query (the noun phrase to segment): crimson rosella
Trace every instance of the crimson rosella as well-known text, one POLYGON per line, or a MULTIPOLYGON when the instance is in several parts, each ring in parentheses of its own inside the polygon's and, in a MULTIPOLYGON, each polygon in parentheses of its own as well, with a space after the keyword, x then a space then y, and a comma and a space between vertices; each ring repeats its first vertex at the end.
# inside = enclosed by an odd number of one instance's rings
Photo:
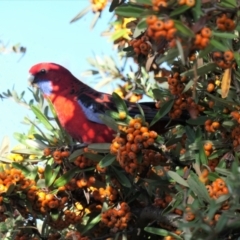
MULTIPOLYGON (((30 70, 31 78, 31 83, 38 86, 42 92, 45 98, 49 98, 53 104, 57 113, 60 123, 73 138, 84 143, 101 142, 112 142, 114 132, 101 121, 99 115, 104 113, 108 109, 116 109, 112 100, 112 96, 108 94, 99 92, 80 81, 69 72, 66 68, 54 63, 40 63, 35 65, 30 70)), ((148 106, 143 106, 147 114, 144 114, 151 118, 155 115, 156 109, 154 110, 148 106)), ((136 115, 136 104, 127 102, 130 112, 136 115)))

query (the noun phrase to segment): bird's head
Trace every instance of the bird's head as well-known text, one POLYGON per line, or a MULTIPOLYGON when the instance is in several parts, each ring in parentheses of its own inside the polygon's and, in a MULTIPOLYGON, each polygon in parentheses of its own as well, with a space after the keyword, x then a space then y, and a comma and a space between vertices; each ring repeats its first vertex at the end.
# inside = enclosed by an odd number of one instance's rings
POLYGON ((67 86, 67 82, 66 79, 72 78, 72 74, 65 68, 60 65, 53 63, 41 63, 34 65, 29 71, 30 75, 29 80, 31 84, 31 85, 35 85, 40 88, 44 95, 48 96, 48 95, 66 90, 67 86))

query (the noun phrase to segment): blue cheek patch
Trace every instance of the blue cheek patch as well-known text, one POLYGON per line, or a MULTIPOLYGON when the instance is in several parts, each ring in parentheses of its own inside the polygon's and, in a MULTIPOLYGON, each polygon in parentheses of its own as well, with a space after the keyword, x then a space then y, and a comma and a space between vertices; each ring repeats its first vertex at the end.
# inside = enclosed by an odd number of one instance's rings
POLYGON ((42 80, 37 83, 42 92, 46 95, 50 95, 52 93, 52 89, 51 82, 47 80, 42 80))

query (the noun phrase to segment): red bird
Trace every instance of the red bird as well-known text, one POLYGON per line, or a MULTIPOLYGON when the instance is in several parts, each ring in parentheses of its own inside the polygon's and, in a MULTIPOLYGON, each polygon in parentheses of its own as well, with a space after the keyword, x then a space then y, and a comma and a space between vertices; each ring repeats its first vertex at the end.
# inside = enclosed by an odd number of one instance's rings
MULTIPOLYGON (((33 66, 29 71, 32 76, 30 79, 31 83, 38 86, 42 92, 45 98, 49 98, 52 102, 54 106, 61 124, 72 137, 78 141, 88 143, 99 142, 111 142, 113 138, 113 130, 103 124, 102 120, 100 119, 99 115, 104 113, 108 109, 116 109, 112 100, 112 96, 108 94, 99 92, 88 86, 80 81, 69 72, 66 68, 54 63, 40 63, 33 66)), ((149 117, 152 118, 157 111, 147 106, 144 108, 148 113, 149 117)), ((132 103, 126 102, 130 110, 133 114, 137 114, 136 109, 136 105, 132 103)))

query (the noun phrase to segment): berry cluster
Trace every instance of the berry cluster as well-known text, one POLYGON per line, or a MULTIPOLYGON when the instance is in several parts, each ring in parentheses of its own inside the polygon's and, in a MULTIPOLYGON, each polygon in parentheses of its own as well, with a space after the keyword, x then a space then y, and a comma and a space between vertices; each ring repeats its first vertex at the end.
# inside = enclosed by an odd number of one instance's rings
MULTIPOLYGON (((208 192, 210 197, 214 199, 216 199, 223 195, 225 195, 229 193, 228 187, 227 187, 225 182, 222 178, 218 178, 210 185, 206 185, 206 188, 208 192)), ((225 205, 224 208, 226 207, 225 205)))
POLYGON ((221 126, 219 122, 218 121, 214 121, 210 119, 209 119, 205 121, 204 126, 206 131, 210 133, 213 133, 217 131, 220 127, 221 126))
POLYGON ((147 36, 156 41, 157 41, 163 38, 168 40, 169 41, 173 40, 177 31, 177 30, 174 25, 175 25, 173 20, 169 19, 164 21, 157 18, 157 16, 153 15, 149 16, 148 16, 146 20, 148 27, 147 32, 147 36))
POLYGON ((222 16, 217 17, 216 22, 217 28, 220 30, 230 32, 234 30, 235 28, 235 24, 233 20, 224 13, 225 14, 220 15, 222 16))
POLYGON ((222 52, 219 51, 213 52, 212 57, 213 61, 217 64, 218 67, 225 69, 229 68, 233 66, 234 56, 233 52, 230 50, 226 50, 228 51, 222 52))
POLYGON ((139 55, 140 54, 146 55, 148 54, 150 49, 150 45, 147 43, 149 40, 149 38, 145 36, 142 37, 138 39, 134 39, 129 42, 129 45, 132 46, 135 53, 135 54, 139 55))
POLYGON ((197 49, 202 49, 206 48, 209 44, 210 39, 212 35, 212 32, 210 28, 206 27, 205 27, 201 29, 200 33, 196 34, 194 42, 194 47, 197 49))
MULTIPOLYGON (((148 157, 143 157, 143 161, 139 162, 137 158, 138 153, 152 145, 157 137, 157 133, 153 131, 150 131, 148 127, 142 123, 142 119, 137 118, 135 119, 131 119, 127 128, 125 136, 121 137, 117 136, 113 141, 110 148, 110 152, 115 155, 117 155, 117 160, 122 168, 128 173, 134 175, 137 173, 142 173, 146 167, 150 165, 148 157)), ((149 154, 149 151, 144 153, 149 154)))
POLYGON ((101 222, 106 226, 111 229, 112 232, 115 232, 126 229, 128 225, 128 223, 131 219, 131 215, 130 208, 126 202, 122 202, 119 204, 120 206, 118 209, 116 208, 109 209, 101 214, 101 222))

